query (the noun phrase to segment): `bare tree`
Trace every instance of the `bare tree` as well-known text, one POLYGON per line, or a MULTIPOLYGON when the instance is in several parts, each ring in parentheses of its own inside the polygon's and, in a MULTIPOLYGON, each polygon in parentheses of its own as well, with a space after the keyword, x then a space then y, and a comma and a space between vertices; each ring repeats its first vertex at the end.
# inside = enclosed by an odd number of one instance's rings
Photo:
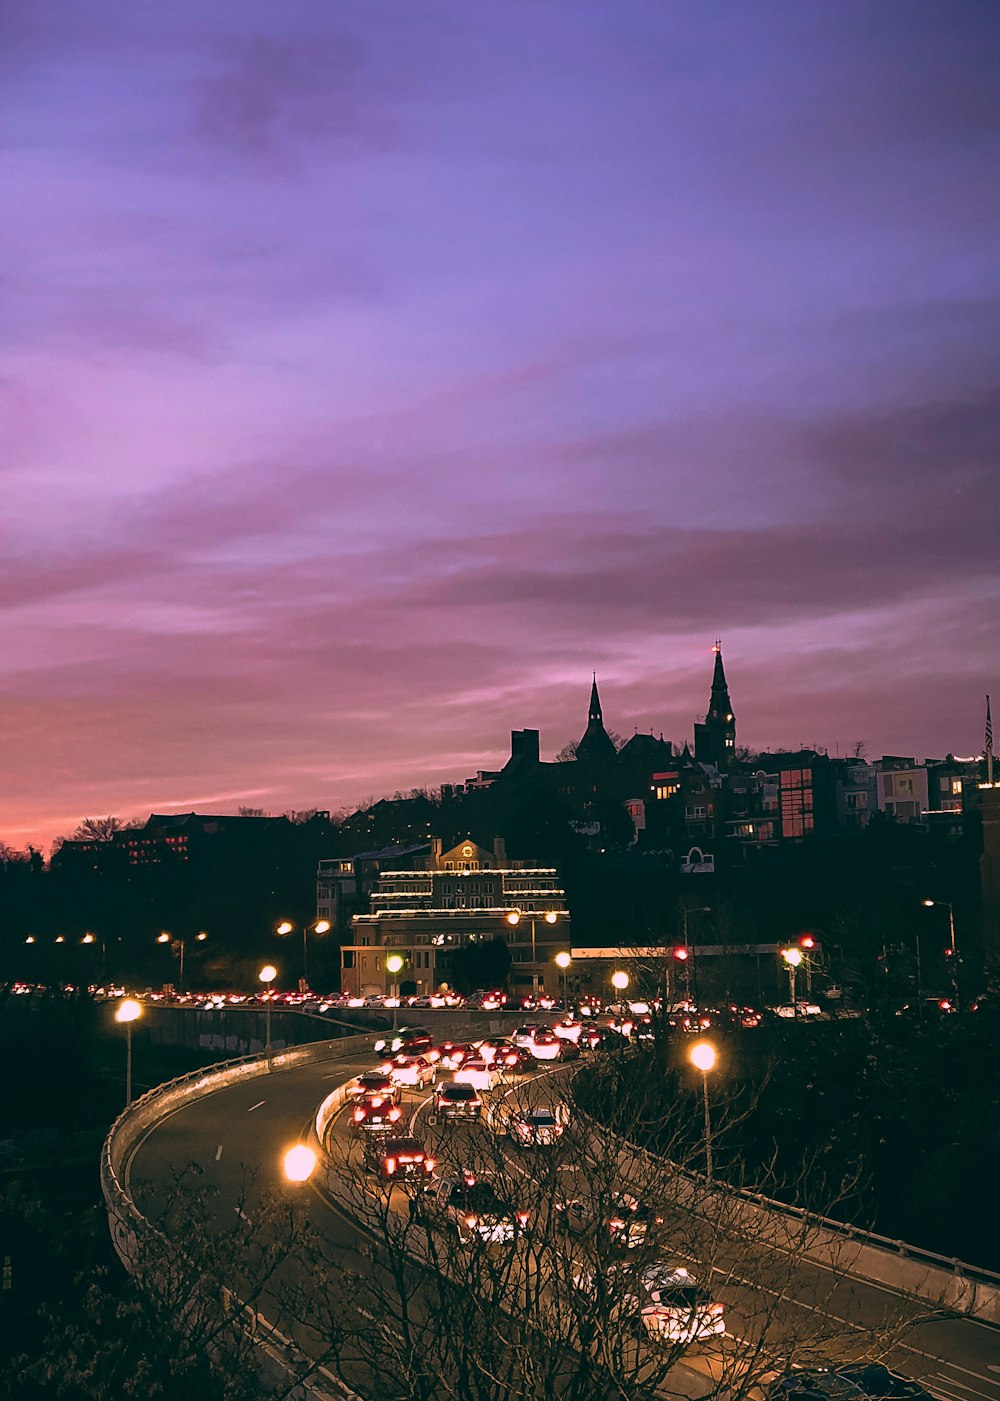
POLYGON ((734 1190, 719 1190, 699 1173, 702 1144, 692 1144, 689 1123, 667 1115, 658 1128, 659 1152, 643 1153, 628 1137, 639 1128, 625 1106, 602 1127, 577 1107, 564 1072, 512 1091, 523 1103, 562 1103, 571 1120, 558 1143, 523 1154, 486 1126, 428 1125, 433 1155, 448 1172, 491 1185, 494 1198, 524 1220, 507 1238, 488 1244, 476 1230, 476 1216, 445 1215, 420 1183, 381 1187, 358 1142, 339 1126, 331 1136, 331 1189, 372 1240, 371 1267, 331 1274, 343 1329, 333 1370, 368 1397, 417 1401, 583 1401, 598 1396, 690 1395, 692 1384, 706 1397, 749 1398, 772 1376, 793 1362, 854 1360, 884 1354, 903 1326, 900 1300, 867 1326, 842 1323, 846 1271, 835 1244, 824 1243, 824 1269, 810 1269, 807 1257, 816 1246, 816 1229, 806 1218, 763 1211, 734 1190), (670 1324, 651 1298, 651 1280, 662 1280, 679 1307, 670 1324), (725 1339, 711 1332, 724 1319, 730 1320, 725 1339), (630 1248, 622 1249, 622 1231, 631 1232, 630 1248))
POLYGON ((110 844, 118 833, 140 825, 134 821, 127 821, 115 815, 110 815, 103 817, 86 817, 72 833, 72 840, 97 842, 103 844, 110 844))

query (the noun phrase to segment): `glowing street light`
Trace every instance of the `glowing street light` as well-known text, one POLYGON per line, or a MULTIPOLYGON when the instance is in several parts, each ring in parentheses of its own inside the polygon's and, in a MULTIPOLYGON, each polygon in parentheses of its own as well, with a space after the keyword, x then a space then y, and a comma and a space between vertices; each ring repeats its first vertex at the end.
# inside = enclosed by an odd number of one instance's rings
MULTIPOLYGON (((302 929, 303 959, 302 963, 303 971, 302 977, 304 986, 308 988, 308 934, 311 932, 318 935, 323 935, 329 932, 332 927, 330 921, 323 919, 318 919, 310 923, 303 924, 302 929)), ((287 936, 295 931, 295 923, 283 918, 275 927, 276 934, 280 936, 287 936)))
POLYGON ((630 981, 629 976, 626 972, 618 970, 614 972, 611 977, 611 985, 619 994, 623 994, 628 987, 630 981))
POLYGON ((570 952, 563 950, 557 953, 554 957, 554 962, 560 970, 560 974, 562 986, 562 999, 568 1013, 567 984, 567 972, 572 963, 572 958, 570 952))
POLYGON ((716 1048, 710 1041, 702 1040, 692 1045, 688 1053, 689 1062, 702 1072, 706 1174, 706 1180, 711 1184, 713 1177, 713 1155, 710 1110, 708 1087, 708 1074, 715 1067, 717 1060, 716 1048))
POLYGON ((796 971, 803 961, 803 954, 800 948, 793 946, 781 949, 781 956, 788 968, 790 983, 790 995, 793 1011, 793 1017, 798 1017, 798 1008, 796 996, 796 971))
POLYGON ((386 971, 393 976, 394 984, 394 1001, 392 1027, 393 1032, 397 1029, 399 993, 398 976, 404 966, 404 958, 398 954, 391 954, 386 959, 385 963, 386 971))
POLYGON ((132 1023, 141 1016, 143 1010, 141 1004, 134 999, 126 998, 119 1005, 115 1014, 116 1021, 126 1026, 127 1053, 126 1060, 126 1106, 130 1105, 132 1100, 132 1023))
MULTIPOLYGON (((265 996, 266 1029, 265 1034, 265 1054, 269 1062, 271 1058, 271 1011, 269 997, 265 996)), ((277 976, 277 969, 272 965, 268 964, 260 969, 258 976, 259 980, 265 987, 267 994, 270 990, 270 985, 277 976)))
POLYGON ((302 1183, 307 1181, 314 1171, 317 1160, 316 1153, 305 1144, 296 1144, 285 1152, 282 1159, 282 1169, 286 1180, 292 1183, 302 1183))

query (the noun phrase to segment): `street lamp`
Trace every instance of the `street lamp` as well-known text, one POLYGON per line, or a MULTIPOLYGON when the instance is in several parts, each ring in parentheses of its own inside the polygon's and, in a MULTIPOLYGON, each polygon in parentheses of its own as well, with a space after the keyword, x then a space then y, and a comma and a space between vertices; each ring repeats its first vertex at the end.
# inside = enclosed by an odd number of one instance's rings
MULTIPOLYGON (((329 932, 332 926, 329 920, 319 919, 309 923, 304 923, 302 927, 302 933, 303 955, 302 960, 304 988, 308 988, 308 954, 307 939, 310 931, 318 935, 323 935, 329 932)), ((286 936, 294 932, 295 926, 292 922, 285 919, 280 921, 274 931, 280 936, 286 936)))
MULTIPOLYGON (((527 912, 530 923, 532 983, 532 994, 538 994, 537 964, 536 931, 535 929, 536 912, 527 912)), ((522 917, 520 910, 510 911, 506 918, 508 924, 513 927, 517 927, 522 917)), ((547 924, 554 925, 558 919, 558 912, 550 910, 544 914, 544 919, 547 924)))
POLYGON ((930 908, 937 906, 947 907, 949 920, 949 947, 947 954, 951 961, 951 979, 953 990, 957 998, 957 952, 953 908, 952 901, 924 899, 922 903, 925 907, 930 908))
POLYGON ((716 1066, 717 1054, 714 1044, 706 1040, 695 1042, 689 1051, 689 1061, 702 1072, 706 1174, 706 1181, 711 1184, 713 1177, 713 1157, 710 1110, 708 1087, 708 1073, 716 1066))
POLYGON ((611 977, 611 985, 620 995, 620 1001, 624 1002, 624 992, 628 988, 630 980, 627 973, 619 970, 614 972, 611 977))
POLYGON ((781 955, 788 968, 790 983, 790 994, 793 1011, 793 1017, 798 1018, 798 1009, 796 997, 796 971, 803 961, 802 951, 796 947, 789 947, 781 950, 781 955))
POLYGON ((132 1023, 142 1015, 142 1005, 134 999, 127 998, 120 1003, 115 1014, 116 1021, 126 1025, 127 1052, 126 1061, 126 1106, 130 1105, 132 1100, 132 1023))
POLYGON ((568 1013, 567 982, 567 973, 572 961, 571 953, 564 950, 557 953, 554 958, 554 962, 560 970, 560 975, 562 986, 562 999, 565 1007, 568 1013))
POLYGON ((268 964, 261 968, 258 975, 259 980, 265 987, 265 1007, 266 1019, 265 1042, 265 1054, 269 1062, 271 1057, 271 1012, 269 995, 270 985, 277 976, 277 969, 272 965, 268 964))
POLYGON ((298 1184, 308 1180, 315 1168, 317 1159, 316 1154, 311 1148, 304 1144, 297 1144, 285 1151, 282 1160, 282 1170, 287 1181, 298 1184))
POLYGON ((391 954, 386 959, 385 963, 386 971, 393 975, 395 991, 392 1026, 393 1031, 397 1030, 398 1018, 399 988, 398 977, 404 966, 404 958, 398 954, 391 954))
MULTIPOLYGON (((185 977, 184 970, 186 941, 185 937, 173 936, 167 931, 163 931, 157 938, 156 942, 162 944, 170 944, 172 952, 177 953, 179 957, 179 990, 183 994, 185 977)), ((199 931, 195 937, 197 942, 204 942, 209 937, 205 931, 199 931)))

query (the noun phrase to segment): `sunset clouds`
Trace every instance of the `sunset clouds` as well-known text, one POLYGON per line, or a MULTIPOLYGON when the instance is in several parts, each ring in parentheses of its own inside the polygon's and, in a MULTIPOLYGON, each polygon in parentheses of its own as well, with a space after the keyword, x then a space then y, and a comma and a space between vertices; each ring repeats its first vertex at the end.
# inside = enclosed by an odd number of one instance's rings
POLYGON ((590 671, 597 669, 608 725, 684 738, 707 700, 711 641, 721 633, 742 743, 854 745, 927 755, 979 747, 983 691, 998 688, 998 575, 1000 24, 980 3, 690 4, 572 0, 479 7, 465 0, 183 4, 166 8, 84 0, 70 7, 6 6, 0 26, 5 206, 0 438, 5 546, 0 571, 5 663, 0 705, 5 767, 0 838, 43 845, 88 812, 340 806, 417 782, 454 781, 503 761, 511 727, 539 726, 546 757, 584 730, 590 671))

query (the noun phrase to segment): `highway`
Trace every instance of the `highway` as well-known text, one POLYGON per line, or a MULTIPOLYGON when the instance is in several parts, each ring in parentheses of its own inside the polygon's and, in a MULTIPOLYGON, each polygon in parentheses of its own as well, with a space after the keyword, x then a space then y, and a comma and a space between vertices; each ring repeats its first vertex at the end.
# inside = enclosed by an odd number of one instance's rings
MULTIPOLYGON (((226 1088, 176 1110, 141 1139, 125 1169, 139 1207, 155 1216, 157 1189, 192 1163, 199 1165, 198 1184, 218 1191, 211 1210, 218 1229, 227 1229, 239 1207, 247 1229, 252 1231, 255 1207, 265 1189, 297 1193, 333 1267, 362 1281, 374 1270, 369 1243, 357 1219, 381 1194, 368 1192, 367 1178, 352 1171, 339 1201, 330 1201, 317 1186, 290 1189, 281 1178, 280 1157, 286 1146, 302 1137, 320 1102, 340 1083, 371 1066, 375 1055, 286 1069, 226 1088), (248 1169, 254 1177, 250 1188, 245 1187, 248 1169)), ((671 1390, 690 1398, 707 1395, 725 1381, 733 1358, 748 1353, 766 1327, 799 1351, 811 1335, 877 1337, 900 1312, 900 1300, 888 1290, 797 1263, 792 1282, 787 1264, 745 1271, 746 1284, 735 1267, 730 1245, 713 1255, 705 1250, 703 1228, 689 1257, 702 1282, 718 1290, 726 1305, 727 1338, 695 1347, 670 1374, 671 1390)), ((913 1321, 886 1359, 921 1383, 941 1401, 1000 1401, 1000 1330, 963 1318, 918 1318, 913 1305, 905 1306, 913 1321)), ((523 1184, 524 1199, 544 1212, 554 1190, 572 1192, 576 1169, 570 1161, 547 1159, 548 1151, 522 1152, 494 1142, 484 1127, 461 1128, 441 1139, 442 1126, 427 1124, 427 1093, 406 1096, 407 1111, 421 1134, 451 1155, 455 1167, 476 1160, 495 1167, 501 1157, 506 1176, 523 1184)), ((335 1123, 330 1145, 335 1157, 357 1156, 345 1123, 335 1123)), ((343 1368, 350 1388, 370 1381, 370 1363, 359 1357, 343 1368)), ((298 1330, 298 1342, 314 1354, 324 1346, 322 1325, 298 1330)), ((287 1264, 284 1274, 308 1290, 312 1259, 287 1264)), ((378 1321, 366 1316, 361 1285, 354 1303, 359 1329, 378 1321)), ((390 1199, 395 1209, 407 1201, 404 1191, 395 1188, 390 1199)), ((677 1222, 678 1258, 684 1256, 685 1232, 677 1222)), ((541 1093, 558 1084, 559 1075, 540 1081, 541 1093)), ((331 1391, 346 1394, 327 1377, 331 1391)), ((240 1283, 236 1261, 232 1286, 240 1283)))

